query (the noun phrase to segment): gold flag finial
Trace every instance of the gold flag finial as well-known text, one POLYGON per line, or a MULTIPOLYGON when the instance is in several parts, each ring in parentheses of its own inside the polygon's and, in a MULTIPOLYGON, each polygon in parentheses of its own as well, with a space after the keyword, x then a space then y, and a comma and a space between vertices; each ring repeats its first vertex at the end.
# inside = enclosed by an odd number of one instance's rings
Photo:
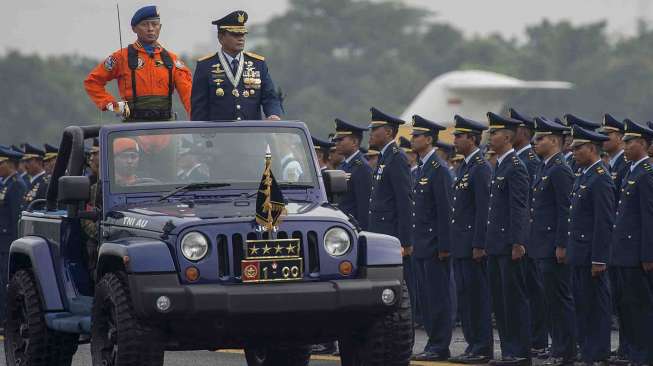
POLYGON ((269 144, 266 149, 264 170, 257 197, 256 218, 256 222, 269 232, 274 230, 281 222, 282 216, 286 215, 285 201, 271 170, 271 166, 272 156, 269 144))

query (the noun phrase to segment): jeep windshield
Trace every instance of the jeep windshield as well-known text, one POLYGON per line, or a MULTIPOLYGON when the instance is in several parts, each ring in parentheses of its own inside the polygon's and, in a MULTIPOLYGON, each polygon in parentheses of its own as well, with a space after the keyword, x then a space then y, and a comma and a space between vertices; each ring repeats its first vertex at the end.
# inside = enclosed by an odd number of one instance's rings
POLYGON ((272 172, 282 189, 312 188, 317 186, 317 176, 308 142, 302 130, 293 128, 241 128, 218 127, 214 128, 199 128, 123 131, 111 133, 108 140, 109 172, 112 192, 119 193, 146 192, 169 192, 196 182, 217 188, 222 187, 241 189, 257 189, 260 183, 265 164, 265 153, 268 145, 272 154, 272 172))

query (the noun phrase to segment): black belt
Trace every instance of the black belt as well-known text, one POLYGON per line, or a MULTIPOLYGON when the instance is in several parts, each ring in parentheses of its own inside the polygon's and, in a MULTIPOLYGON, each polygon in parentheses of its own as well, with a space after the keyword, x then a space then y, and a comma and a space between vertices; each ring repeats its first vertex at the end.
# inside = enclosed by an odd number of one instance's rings
POLYGON ((164 121, 171 120, 172 115, 170 110, 150 109, 137 109, 135 110, 130 110, 130 114, 128 120, 134 120, 157 121, 164 121))

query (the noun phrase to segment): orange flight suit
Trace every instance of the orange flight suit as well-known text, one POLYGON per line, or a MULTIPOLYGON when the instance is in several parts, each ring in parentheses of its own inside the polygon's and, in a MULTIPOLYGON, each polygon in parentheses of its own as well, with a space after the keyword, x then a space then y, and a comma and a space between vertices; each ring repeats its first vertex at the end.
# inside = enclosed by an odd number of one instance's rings
MULTIPOLYGON (((132 88, 132 71, 128 65, 128 49, 124 48, 115 52, 92 70, 84 81, 84 85, 88 95, 100 110, 106 110, 109 103, 115 103, 116 99, 104 88, 108 81, 117 79, 121 100, 132 101, 133 97, 132 88)), ((168 70, 165 66, 161 56, 162 47, 158 44, 154 46, 154 52, 151 57, 137 40, 133 45, 137 52, 138 58, 138 66, 135 71, 136 79, 136 93, 138 97, 147 96, 167 96, 169 92, 168 82, 169 78, 168 70)), ((174 65, 173 70, 173 82, 186 111, 190 117, 190 99, 192 84, 192 76, 190 70, 183 63, 176 54, 167 51, 174 65)))

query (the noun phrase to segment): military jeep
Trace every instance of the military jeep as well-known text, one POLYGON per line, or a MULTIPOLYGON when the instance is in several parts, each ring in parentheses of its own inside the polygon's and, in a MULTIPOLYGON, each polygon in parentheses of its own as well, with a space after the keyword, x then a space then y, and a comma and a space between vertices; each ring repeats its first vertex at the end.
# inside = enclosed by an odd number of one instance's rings
POLYGON ((413 343, 413 329, 407 290, 403 283, 399 241, 393 237, 362 231, 356 221, 328 202, 327 195, 339 195, 347 189, 347 178, 340 170, 320 173, 307 126, 301 122, 160 122, 65 128, 46 200, 34 201, 22 215, 19 239, 11 244, 5 346, 8 365, 69 365, 80 342, 90 342, 93 365, 163 365, 164 350, 244 349, 248 365, 308 365, 310 344, 338 340, 344 365, 408 365, 413 343), (273 180, 283 199, 274 203, 284 210, 273 225, 263 225, 257 217, 261 195, 267 194, 260 185, 273 180), (96 178, 88 176, 84 149, 93 138, 98 138, 100 168, 96 178), (93 242, 98 248, 94 255, 87 248, 93 242))

